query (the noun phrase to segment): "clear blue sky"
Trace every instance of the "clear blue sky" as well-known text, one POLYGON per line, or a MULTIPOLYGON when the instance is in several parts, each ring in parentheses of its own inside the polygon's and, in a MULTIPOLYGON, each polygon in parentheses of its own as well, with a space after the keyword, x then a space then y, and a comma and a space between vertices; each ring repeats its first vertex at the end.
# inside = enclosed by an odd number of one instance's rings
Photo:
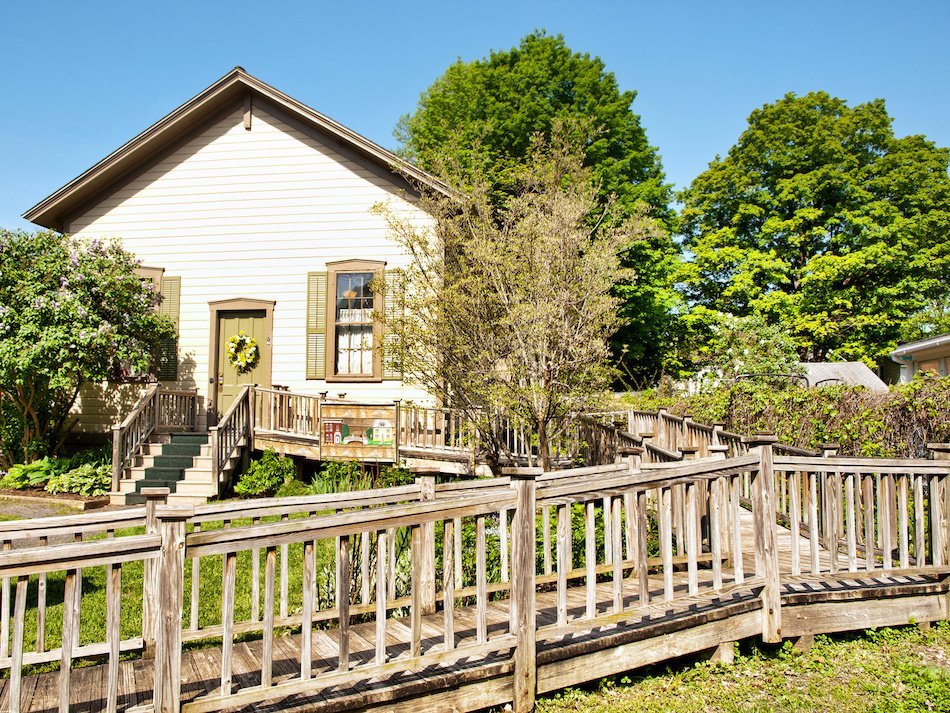
POLYGON ((822 89, 855 103, 885 97, 898 135, 922 133, 942 146, 950 146, 950 2, 796 1, 565 2, 550 0, 543 2, 298 2, 62 2, 0 0, 0 88, 0 227, 29 227, 19 214, 237 65, 381 144, 393 148, 392 130, 401 114, 412 111, 421 92, 456 58, 474 59, 511 46, 536 27, 564 35, 570 48, 600 56, 624 88, 639 92, 635 105, 652 143, 659 147, 668 179, 681 188, 735 142, 751 110, 786 93, 822 89))

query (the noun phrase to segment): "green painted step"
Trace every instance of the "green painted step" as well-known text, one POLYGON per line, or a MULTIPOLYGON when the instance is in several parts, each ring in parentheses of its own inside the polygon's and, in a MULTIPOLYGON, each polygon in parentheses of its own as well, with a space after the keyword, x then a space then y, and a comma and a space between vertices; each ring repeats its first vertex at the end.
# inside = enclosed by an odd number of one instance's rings
POLYGON ((175 433, 171 435, 171 444, 176 444, 203 445, 208 443, 209 438, 208 434, 202 433, 175 433))
POLYGON ((184 468, 164 467, 149 467, 144 470, 146 480, 178 481, 184 479, 184 468))
POLYGON ((184 456, 195 457, 200 455, 201 449, 201 444, 181 443, 170 443, 162 445, 162 456, 184 456))
POLYGON ((189 468, 194 465, 194 457, 191 455, 175 455, 167 454, 163 453, 153 457, 153 467, 158 468, 178 469, 180 470, 189 468))

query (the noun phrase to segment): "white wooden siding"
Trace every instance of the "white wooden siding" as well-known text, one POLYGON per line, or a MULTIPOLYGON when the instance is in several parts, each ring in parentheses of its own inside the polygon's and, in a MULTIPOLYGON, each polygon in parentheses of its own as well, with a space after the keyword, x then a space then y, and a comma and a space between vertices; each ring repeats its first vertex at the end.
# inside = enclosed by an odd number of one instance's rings
MULTIPOLYGON (((398 245, 389 239, 385 220, 370 210, 378 202, 388 202, 392 209, 421 222, 427 218, 384 176, 333 148, 333 143, 317 134, 298 130, 259 103, 255 105, 251 131, 243 127, 243 109, 237 109, 113 192, 67 225, 71 233, 82 237, 117 238, 146 265, 165 268, 165 275, 181 277, 179 387, 196 387, 204 398, 209 393, 209 301, 240 297, 274 300, 272 382, 308 392, 346 393, 347 398, 426 400, 426 394, 391 380, 373 384, 312 381, 305 380, 306 304, 307 272, 325 269, 326 262, 355 258, 385 260, 390 268, 405 265, 406 259, 398 245)), ((98 407, 99 400, 85 394, 82 430, 98 430, 111 424, 115 414, 98 407)))

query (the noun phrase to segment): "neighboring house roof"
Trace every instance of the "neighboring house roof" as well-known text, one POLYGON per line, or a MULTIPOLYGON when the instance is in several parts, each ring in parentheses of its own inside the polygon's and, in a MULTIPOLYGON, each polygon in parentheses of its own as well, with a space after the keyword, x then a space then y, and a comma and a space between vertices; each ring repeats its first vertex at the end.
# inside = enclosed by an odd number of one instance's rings
POLYGON ((443 193, 448 193, 447 187, 436 178, 366 138, 254 77, 240 67, 236 68, 180 106, 67 184, 25 212, 24 218, 47 228, 61 230, 66 219, 109 188, 121 177, 176 143, 193 129, 243 98, 250 104, 254 97, 263 97, 296 117, 399 176, 419 182, 443 193))
POLYGON ((950 333, 947 333, 900 345, 890 353, 891 359, 900 363, 908 361, 908 358, 915 353, 938 347, 946 346, 950 347, 950 333))
POLYGON ((800 365, 805 368, 809 386, 815 386, 824 381, 828 381, 863 386, 873 391, 887 391, 888 387, 864 362, 804 362, 800 365))

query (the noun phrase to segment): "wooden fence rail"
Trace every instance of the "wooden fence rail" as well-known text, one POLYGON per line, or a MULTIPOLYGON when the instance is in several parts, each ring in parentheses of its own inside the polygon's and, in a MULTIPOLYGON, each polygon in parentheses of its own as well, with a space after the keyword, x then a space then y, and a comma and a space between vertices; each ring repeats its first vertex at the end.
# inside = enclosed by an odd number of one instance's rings
MULTIPOLYGON (((369 681, 441 667, 467 668, 473 676, 509 676, 510 688, 493 688, 492 706, 510 699, 518 711, 531 710, 536 694, 604 674, 605 667, 571 668, 570 658, 550 663, 557 646, 608 647, 596 632, 622 632, 627 622, 650 621, 669 612, 741 604, 762 639, 780 642, 786 629, 802 630, 801 617, 783 621, 784 600, 809 582, 890 575, 936 577, 944 589, 950 566, 950 446, 933 444, 934 460, 860 459, 778 453, 773 437, 745 438, 740 456, 728 457, 730 446, 711 442, 718 432, 704 429, 709 456, 646 462, 647 449, 629 446, 621 462, 551 471, 516 466, 497 479, 437 483, 434 473, 420 473, 415 484, 360 492, 183 507, 161 505, 162 492, 145 489, 146 508, 0 524, 3 601, 0 666, 11 671, 5 698, 11 710, 19 710, 25 667, 59 662, 59 672, 45 675, 55 691, 51 706, 69 710, 77 659, 104 658, 101 699, 108 710, 117 710, 120 658, 139 651, 150 663, 151 682, 138 694, 160 711, 201 711, 254 706, 295 696, 322 696, 369 681), (182 660, 197 651, 214 667, 213 683, 199 690, 183 690, 182 660), (91 611, 93 592, 83 592, 83 582, 101 570, 106 594, 101 621, 91 611), (202 600, 200 584, 210 576, 222 578, 219 601, 202 600), (120 612, 141 610, 141 631, 130 631, 120 612), (250 669, 242 640, 259 640, 250 669), (141 599, 123 583, 142 574, 141 599), (551 616, 540 614, 539 597, 550 603, 551 616)), ((466 709, 465 692, 433 691, 440 704, 466 709)))

